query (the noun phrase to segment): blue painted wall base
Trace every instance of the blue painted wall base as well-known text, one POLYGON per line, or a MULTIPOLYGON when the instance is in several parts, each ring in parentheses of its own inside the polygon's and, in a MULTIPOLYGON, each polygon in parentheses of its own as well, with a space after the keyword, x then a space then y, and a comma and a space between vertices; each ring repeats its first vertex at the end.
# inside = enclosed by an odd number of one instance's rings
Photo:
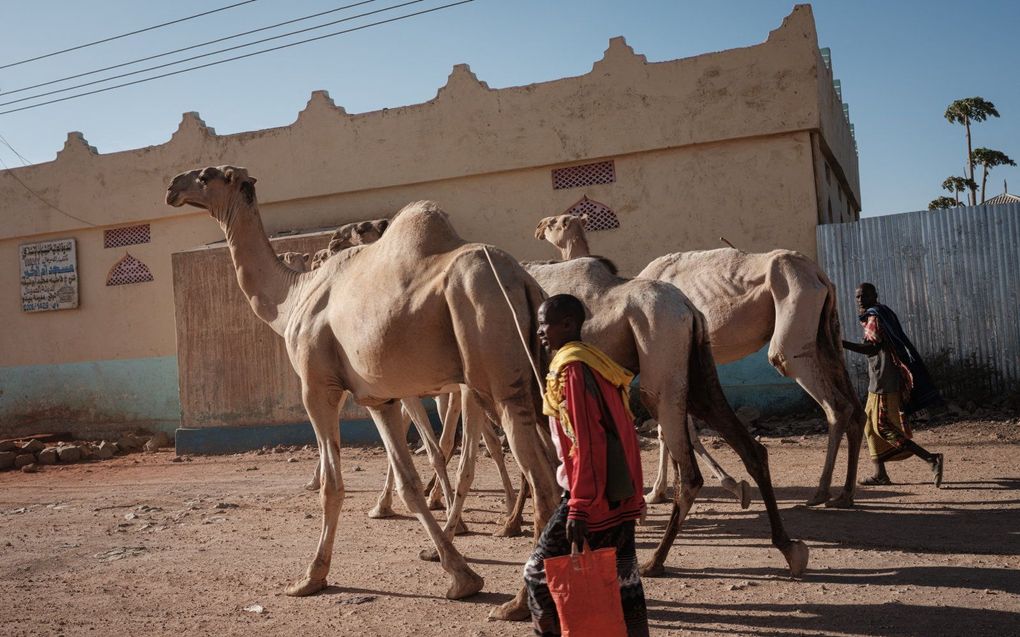
MULTIPOLYGON (((177 455, 190 454, 216 454, 239 453, 279 445, 316 445, 316 438, 311 422, 293 424, 235 427, 181 428, 176 429, 175 447, 177 455)), ((380 444, 381 440, 374 422, 370 419, 344 420, 340 425, 341 444, 380 444)), ((441 431, 441 422, 435 411, 427 410, 434 431, 441 431)), ((412 425, 408 434, 408 440, 418 440, 417 432, 412 425)))

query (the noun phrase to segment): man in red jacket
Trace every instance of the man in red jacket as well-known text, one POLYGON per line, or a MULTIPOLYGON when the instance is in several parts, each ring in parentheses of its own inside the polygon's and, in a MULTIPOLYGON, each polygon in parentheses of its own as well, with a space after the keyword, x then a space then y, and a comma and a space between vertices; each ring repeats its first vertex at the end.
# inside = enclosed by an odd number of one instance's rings
POLYGON ((565 491, 561 502, 541 534, 537 548, 525 566, 524 574, 535 635, 560 635, 559 618, 546 581, 544 559, 569 554, 573 545, 580 548, 585 541, 593 549, 615 547, 617 554, 617 572, 628 637, 648 636, 647 615, 635 550, 635 524, 644 510, 642 473, 640 451, 628 405, 627 394, 633 375, 610 359, 605 353, 581 341, 581 328, 585 319, 584 305, 571 295, 554 295, 538 309, 538 335, 547 352, 554 353, 547 381, 544 411, 550 418, 552 437, 561 463, 557 470, 558 483, 565 491))

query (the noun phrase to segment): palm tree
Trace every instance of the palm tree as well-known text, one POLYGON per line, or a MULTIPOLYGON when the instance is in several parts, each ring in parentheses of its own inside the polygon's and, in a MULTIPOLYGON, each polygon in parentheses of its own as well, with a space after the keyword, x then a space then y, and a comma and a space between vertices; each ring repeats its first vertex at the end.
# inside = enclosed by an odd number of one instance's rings
POLYGON ((1014 161, 1003 152, 982 147, 973 150, 972 157, 975 163, 981 165, 983 168, 981 187, 981 203, 983 204, 986 198, 985 191, 988 173, 993 167, 1005 165, 1012 166, 1017 166, 1016 162, 1014 161))
POLYGON ((940 196, 929 203, 927 208, 931 211, 956 207, 960 205, 958 199, 954 200, 952 197, 940 196))
POLYGON ((959 194, 972 187, 976 188, 976 184, 969 178, 954 176, 950 176, 945 179, 942 184, 942 188, 947 191, 954 194, 955 198, 955 205, 959 206, 961 202, 959 194))
MULTIPOLYGON (((969 177, 973 183, 975 161, 973 157, 970 126, 971 122, 984 122, 989 116, 1000 117, 993 103, 981 97, 970 97, 957 100, 951 103, 947 108, 944 115, 949 122, 963 124, 966 130, 967 150, 967 165, 969 169, 969 177)), ((971 189, 970 204, 976 206, 976 185, 971 189)))

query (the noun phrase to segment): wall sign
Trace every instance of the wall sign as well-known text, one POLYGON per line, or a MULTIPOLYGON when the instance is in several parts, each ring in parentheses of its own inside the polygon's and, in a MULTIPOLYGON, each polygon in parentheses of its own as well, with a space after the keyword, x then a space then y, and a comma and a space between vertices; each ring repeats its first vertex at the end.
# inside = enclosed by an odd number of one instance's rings
POLYGON ((19 249, 20 258, 22 309, 26 312, 34 312, 78 308, 78 279, 76 253, 76 240, 71 238, 21 245, 19 249))

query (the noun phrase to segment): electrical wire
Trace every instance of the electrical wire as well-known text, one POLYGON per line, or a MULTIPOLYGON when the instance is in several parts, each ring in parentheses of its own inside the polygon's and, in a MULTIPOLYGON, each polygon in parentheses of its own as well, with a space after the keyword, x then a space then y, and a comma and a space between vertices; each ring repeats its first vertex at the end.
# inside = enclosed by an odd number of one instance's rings
POLYGON ((97 227, 97 225, 91 222, 64 211, 44 198, 22 181, 4 161, 0 157, 0 164, 5 170, 0 171, 0 175, 7 175, 11 177, 27 191, 33 195, 46 205, 63 215, 92 227, 97 227))
POLYGON ((246 0, 227 6, 148 27, 95 41, 61 50, 11 63, 0 65, 0 69, 8 68, 74 51, 138 34, 168 26, 196 18, 208 15, 243 5, 249 4, 258 0, 246 0))
POLYGON ((22 155, 0 134, 0 141, 18 157, 26 167, 32 163, 28 160, 22 155))
POLYGON ((141 58, 118 64, 80 73, 33 85, 5 91, 0 91, 0 95, 8 95, 17 93, 91 75, 163 57, 237 38, 295 23, 378 1, 379 0, 362 0, 362 1, 325 11, 247 31, 193 45, 141 58))
POLYGON ((249 53, 188 68, 170 72, 81 93, 76 94, 8 110, 0 111, 0 115, 23 111, 82 97, 185 73, 259 55, 357 31, 422 15, 473 2, 476 0, 462 0, 428 9, 339 31, 249 53))
POLYGON ((174 61, 87 82, 8 101, 0 102, 0 107, 32 100, 73 90, 169 67, 231 51, 323 28, 337 24, 419 3, 426 0, 410 0, 403 3, 347 17, 323 24, 258 40, 251 42, 204 53, 174 61))

